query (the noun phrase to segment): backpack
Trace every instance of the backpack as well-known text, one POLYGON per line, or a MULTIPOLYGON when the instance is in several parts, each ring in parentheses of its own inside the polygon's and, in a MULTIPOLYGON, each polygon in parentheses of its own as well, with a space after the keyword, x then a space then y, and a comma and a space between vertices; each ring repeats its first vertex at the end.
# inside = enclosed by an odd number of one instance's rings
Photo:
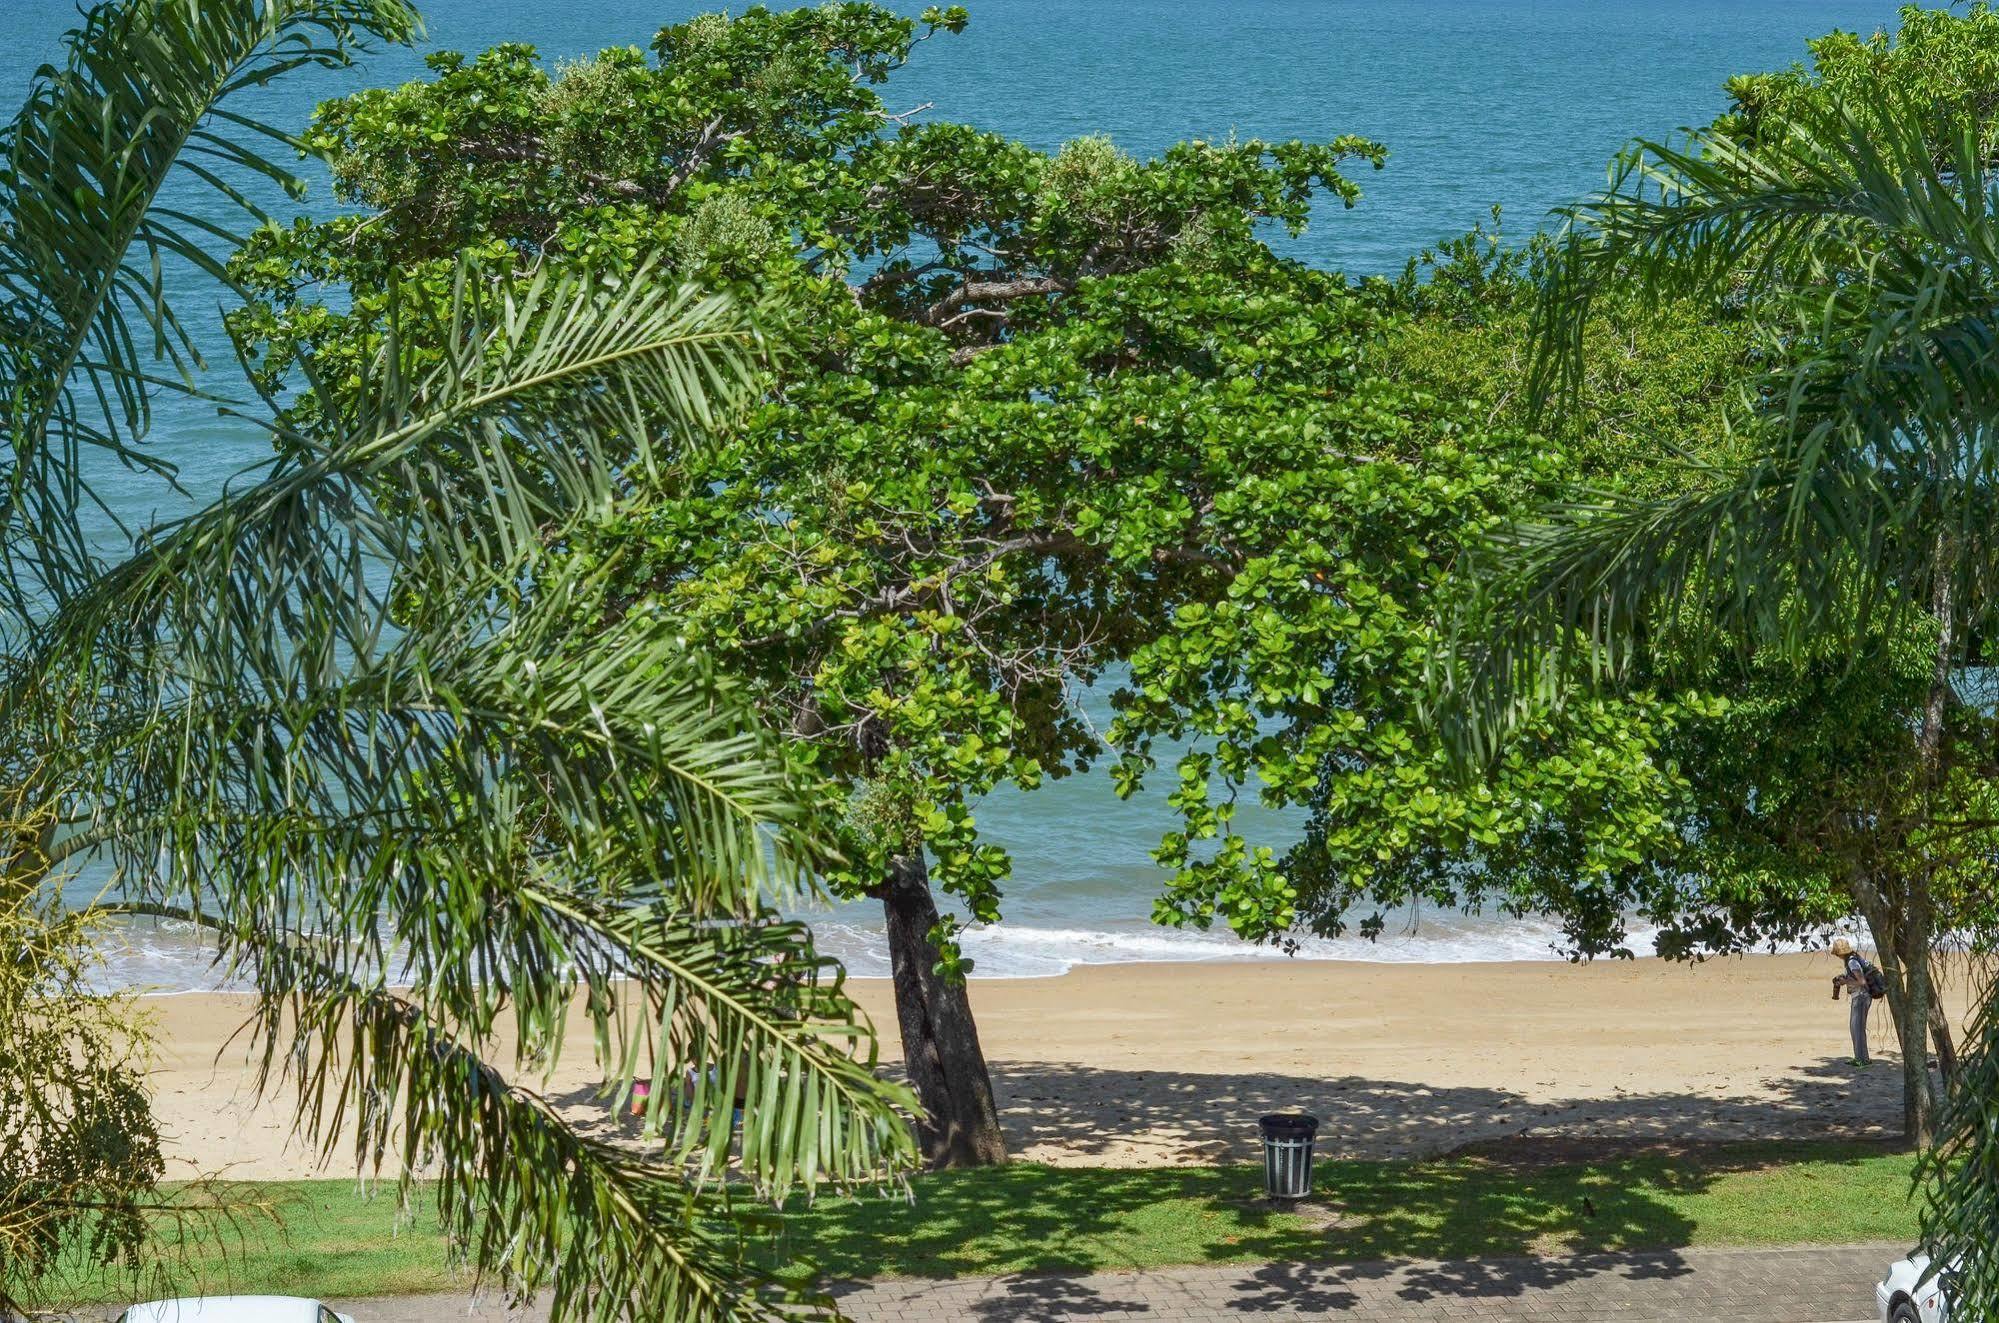
POLYGON ((1884 998, 1886 994, 1885 979, 1880 969, 1873 964, 1863 961, 1863 977, 1868 995, 1876 1000, 1884 998))

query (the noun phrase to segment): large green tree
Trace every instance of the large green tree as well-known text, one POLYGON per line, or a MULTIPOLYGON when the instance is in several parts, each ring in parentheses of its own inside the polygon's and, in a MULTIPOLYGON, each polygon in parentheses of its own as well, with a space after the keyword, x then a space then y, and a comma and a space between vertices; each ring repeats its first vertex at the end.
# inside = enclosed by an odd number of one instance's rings
MULTIPOLYGON (((1655 435, 1674 444, 1666 483, 1598 481, 1475 563, 1511 589, 1498 597, 1512 630, 1475 616, 1466 634, 1502 643, 1482 657, 1468 744, 1484 757, 1503 756, 1523 715, 1544 720, 1551 695, 1600 701, 1605 688, 1574 683, 1593 674, 1624 686, 1696 686, 1731 699, 1718 721, 1684 724, 1665 746, 1701 794, 1689 864, 1733 882, 1760 926, 1765 896, 1827 895, 1867 917, 1896 982, 1890 1000, 1903 1041, 1908 1135, 1924 1143, 1933 1121, 1922 1042, 1930 995, 1930 936, 1939 923, 1990 938, 1994 715, 1979 679, 1989 664, 1992 380, 1993 190, 1989 182, 1999 18, 1978 4, 1962 13, 1907 8, 1897 35, 1834 34, 1811 44, 1811 65, 1733 81, 1734 109, 1691 142, 1640 145, 1607 194, 1578 209, 1539 300, 1539 379, 1516 370, 1543 427, 1586 426, 1616 442, 1591 398, 1603 323, 1620 309, 1688 306, 1710 326, 1737 325, 1743 347, 1720 441, 1672 413, 1655 435)), ((1984 1318, 1999 1310, 1999 1258, 1993 1254, 1992 1072, 1999 1067, 1999 1017, 1986 1008, 1979 1049, 1953 1086, 1930 1176, 1925 1235, 1939 1264, 1955 1267, 1954 1313, 1984 1318)))
MULTIPOLYGON (((1991 116, 1974 83, 1951 85, 1949 75, 1991 60, 1995 21, 1980 8, 1961 20, 1911 12, 1909 55, 1884 41, 1823 47, 1838 58, 1760 88, 1750 110, 1679 146, 1641 145, 1607 194, 1580 208, 1544 303, 1544 389, 1563 399, 1576 378, 1578 327, 1605 291, 1669 292, 1745 306, 1758 334, 1761 370, 1744 375, 1744 453, 1697 467, 1681 491, 1651 499, 1617 496, 1573 505, 1558 524, 1526 533, 1519 546, 1524 639, 1578 625, 1609 672, 1709 653, 1712 637, 1800 655, 1875 638, 1919 638, 1928 663, 1908 753, 1914 769, 1867 853, 1894 866, 1872 871, 1862 909, 1905 973, 1895 1008, 1904 1036, 1910 1137, 1928 1138, 1930 1093, 1919 1041, 1932 1012, 1928 954, 1961 843, 1991 829, 1986 796, 1974 782, 1989 761, 1990 722, 1960 700, 1953 681, 1984 658, 1989 629, 1985 456, 1991 388, 1985 330, 1993 256, 1987 232, 1991 116), (1954 42, 1958 60, 1932 58, 1954 42)), ((1498 651, 1493 692, 1545 693, 1548 674, 1535 645, 1498 651)))
MULTIPOLYGON (((523 48, 432 57, 433 80, 329 104, 314 131, 360 215, 259 235, 234 268, 266 296, 236 327, 259 361, 357 362, 390 334, 391 288, 443 292, 446 254, 465 244, 521 270, 612 266, 656 245, 674 255, 676 271, 757 301, 777 373, 720 444, 652 472, 648 488, 557 548, 576 574, 612 585, 605 600, 565 604, 580 635, 638 622, 703 638, 788 737, 793 762, 842 817, 840 889, 884 903, 906 1064, 922 1104, 924 1146, 932 1163, 996 1162, 1005 1152, 956 948, 932 887, 955 892, 975 920, 997 919, 1006 856, 978 836, 972 801, 1003 781, 1025 786, 1086 764, 1097 745, 1071 694, 1159 624, 1163 596, 1208 591, 1228 573, 1227 551, 1205 540, 1206 490, 1226 463, 1259 464, 1251 443, 1297 446, 1287 413, 1298 398, 1341 389, 1349 305, 1328 282, 1323 309, 1300 299, 1302 277, 1275 263, 1254 232, 1265 221, 1302 226, 1315 189, 1352 198, 1340 164, 1381 154, 1370 144, 1187 143, 1148 163, 1089 139, 1049 155, 953 123, 902 124, 874 89, 924 37, 962 25, 962 12, 932 10, 919 24, 866 4, 693 20, 661 31, 653 54, 614 49, 551 78, 523 48)), ((321 425, 309 400, 291 415, 303 432, 321 425)))
POLYGON ((226 965, 257 989, 248 1029, 262 1053, 261 1091, 286 1095, 308 1144, 400 1182, 435 1174, 437 1211, 471 1266, 513 1296, 546 1290, 559 1317, 716 1319, 777 1316, 784 1293, 745 1268, 731 1231, 755 1201, 831 1182, 889 1179, 914 1156, 894 1089, 872 1075, 872 1037, 803 930, 776 917, 828 842, 806 794, 746 705, 675 630, 637 617, 581 638, 566 632, 567 612, 606 590, 552 560, 548 545, 709 431, 750 389, 758 361, 750 327, 728 299, 686 290, 641 254, 612 272, 525 273, 446 250, 438 301, 386 292, 390 336, 338 364, 294 358, 285 377, 315 405, 309 431, 267 411, 276 454, 188 516, 107 545, 83 532, 101 460, 172 473, 144 441, 158 393, 199 397, 196 354, 155 272, 178 261, 236 291, 215 250, 234 236, 172 200, 175 185, 254 209, 212 162, 296 183, 268 151, 297 141, 240 113, 236 94, 303 65, 342 65, 364 38, 404 39, 416 18, 399 0, 123 0, 91 10, 0 139, 0 398, 5 400, 0 758, 10 807, 0 910, 11 931, 38 930, 0 988, 1 1033, 28 1054, 28 1071, 0 1094, 0 1226, 8 1238, 0 1295, 25 1296, 72 1233, 105 1255, 143 1255, 144 1191, 158 1171, 136 1077, 114 1034, 85 1034, 73 1059, 49 1050, 52 998, 76 985, 75 933, 121 914, 171 915, 209 928, 226 965), (669 1136, 662 1160, 592 1138, 565 1122, 539 1087, 572 1015, 590 1020, 610 1102, 652 1058, 651 1124, 669 1136), (63 881, 92 866, 113 878, 100 904, 64 911, 63 881), (503 1023, 519 1044, 511 1061, 490 1059, 503 1023))
POLYGON ((661 468, 651 509, 618 509, 562 546, 567 560, 617 584, 611 608, 574 612, 579 635, 644 618, 702 637, 792 737, 791 756, 843 813, 841 888, 884 903, 906 1062, 924 1109, 924 1145, 933 1163, 991 1162, 1004 1152, 954 941, 933 889, 954 893, 975 921, 998 918, 1008 859, 978 834, 973 801, 1002 781, 1024 786, 1086 766, 1102 747, 1074 705, 1074 689, 1141 658, 1120 726, 1129 785, 1161 737, 1225 733, 1218 763, 1188 762, 1176 799, 1196 821, 1161 853, 1176 875, 1159 912, 1267 938, 1297 925, 1296 891, 1270 852, 1250 848, 1207 782, 1259 763, 1290 793, 1357 758, 1346 805, 1409 878, 1476 839, 1506 850, 1566 809, 1539 876, 1591 876, 1657 828, 1674 779, 1645 755, 1656 734, 1633 708, 1563 716, 1489 793, 1461 795, 1435 742, 1418 745, 1420 676, 1442 636, 1435 609, 1454 545, 1501 520, 1546 475, 1534 441, 1380 370, 1381 310, 1340 278, 1273 257, 1259 227, 1304 224, 1315 191, 1352 201, 1343 163, 1382 156, 1366 142, 1182 144, 1147 162, 1090 139, 1047 154, 951 123, 902 122, 870 87, 962 14, 932 10, 919 25, 865 5, 699 19, 661 31, 653 55, 613 50, 551 78, 520 48, 433 58, 433 79, 325 107, 315 133, 363 214, 259 236, 236 265, 267 297, 237 324, 250 351, 336 362, 362 357, 387 333, 387 290, 429 283, 439 251, 465 243, 517 264, 556 271, 659 240, 689 272, 758 300, 779 365, 766 396, 720 446, 661 468), (1310 706, 1321 732, 1298 751, 1245 743, 1261 693, 1310 706))
MULTIPOLYGON (((1800 653, 1712 648, 1640 661, 1623 679, 1625 689, 1675 696, 1703 695, 1713 707, 1704 719, 1675 722, 1662 736, 1656 756, 1677 769, 1687 788, 1666 831, 1647 843, 1642 882, 1626 894, 1627 917, 1653 925, 1662 955, 1693 956, 1807 938, 1837 920, 1860 915, 1876 934, 1899 1033, 1904 962, 1891 903, 1916 858, 1936 869, 1942 926, 1954 934, 1990 933, 1989 906, 1973 879, 1976 862, 1995 847, 1987 771, 1991 716, 1972 703, 1953 702, 1944 734, 1952 772, 1935 790, 1952 802, 1947 832, 1926 831, 1916 740, 1928 691, 1931 632, 1919 621, 1883 623, 1859 640, 1825 641, 1800 653)), ((1754 318, 1695 300, 1614 298, 1599 306, 1585 335, 1579 381, 1562 416, 1539 421, 1572 464, 1565 484, 1549 488, 1549 499, 1663 500, 1741 456, 1754 440, 1741 426, 1735 384, 1758 361, 1754 318)), ((1391 341, 1398 370, 1440 394, 1487 390, 1499 415, 1525 427, 1532 412, 1532 328, 1545 245, 1515 255, 1492 244, 1460 243, 1396 295, 1411 313, 1391 341)), ((1930 1027, 1946 1064, 1953 1050, 1949 1025, 1933 1010, 1930 1027)))
MULTIPOLYGON (((1681 491, 1655 499, 1605 498, 1518 538, 1517 627, 1485 664, 1484 710, 1504 714, 1523 710, 1508 697, 1550 692, 1549 642, 1581 639, 1606 673, 1702 652, 1708 635, 1801 655, 1906 628, 1922 633, 1928 672, 1914 732, 1914 802, 1921 829, 1877 908, 1893 927, 1879 936, 1902 957, 1906 977, 1898 1015, 1913 1048, 1930 1013, 1929 949, 1938 914, 1936 835, 1949 818, 1954 675, 1985 658, 1991 611, 1990 435, 1998 394, 1989 346, 1995 264, 1986 118, 1976 102, 1909 88, 1887 73, 1868 71, 1801 101, 1748 136, 1724 126, 1680 145, 1642 144, 1608 193, 1580 207, 1544 301, 1545 387, 1558 398, 1574 378, 1578 326, 1605 291, 1633 289, 1745 304, 1759 331, 1765 370, 1747 377, 1743 414, 1751 445, 1731 462, 1704 466, 1681 491)), ((1905 1051, 1911 1139, 1929 1139, 1924 1052, 1905 1051)))

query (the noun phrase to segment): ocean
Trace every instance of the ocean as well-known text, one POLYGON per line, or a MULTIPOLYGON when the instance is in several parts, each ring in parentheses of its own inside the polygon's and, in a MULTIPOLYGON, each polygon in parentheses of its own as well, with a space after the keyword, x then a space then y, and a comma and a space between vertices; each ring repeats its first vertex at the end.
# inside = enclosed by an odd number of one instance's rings
MULTIPOLYGON (((1181 138, 1372 136, 1390 149, 1387 168, 1355 173, 1365 195, 1352 211, 1324 203, 1307 235, 1281 245, 1306 261, 1355 274, 1395 274, 1422 247, 1464 232, 1500 205, 1507 234, 1527 235, 1556 207, 1600 185, 1612 154, 1636 135, 1657 138, 1708 120, 1726 104, 1721 84, 1732 73, 1780 68, 1806 57, 1805 40, 1835 28, 1867 32, 1895 23, 1890 0, 1427 0, 973 0, 968 31, 927 42, 886 88, 893 107, 976 124, 1048 149, 1077 135, 1108 134, 1130 151, 1150 154, 1181 138)), ((1046 977, 1087 962, 1282 958, 1220 934, 1165 930, 1148 921, 1161 876, 1147 855, 1172 817, 1161 794, 1121 803, 1101 776, 1058 781, 1033 794, 999 793, 979 807, 981 823, 1015 858, 1003 922, 967 935, 976 977, 1046 977)), ((552 62, 615 44, 646 44, 655 30, 707 6, 610 0, 431 0, 425 49, 479 50, 501 41, 533 43, 552 62)), ((103 489, 128 526, 181 512, 263 453, 259 435, 198 408, 164 409, 150 444, 179 467, 186 499, 138 476, 110 475, 103 489)), ((1475 915, 1401 914, 1382 940, 1306 941, 1301 957, 1415 961, 1558 958, 1552 925, 1475 915)), ((354 70, 303 75, 256 93, 245 108, 285 127, 301 127, 318 99, 420 74, 420 52, 391 50, 367 58, 354 70)), ((198 950, 182 933, 141 929, 110 972, 114 981, 168 990, 211 985, 198 950)), ((21 88, 76 16, 76 0, 6 0, 14 38, 0 51, 0 88, 21 88)), ((870 902, 814 912, 822 943, 860 976, 887 973, 877 908, 870 902)), ((214 292, 202 289, 180 308, 208 344, 222 351, 214 292)), ((318 211, 334 206, 321 179, 303 206, 318 211)))

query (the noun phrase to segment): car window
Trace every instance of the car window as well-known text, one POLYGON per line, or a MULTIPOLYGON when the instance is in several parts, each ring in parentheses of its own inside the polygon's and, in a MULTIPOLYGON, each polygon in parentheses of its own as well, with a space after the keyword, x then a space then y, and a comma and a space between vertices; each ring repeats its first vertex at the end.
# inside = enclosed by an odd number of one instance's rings
POLYGON ((339 1315, 322 1303, 318 1308, 316 1323, 340 1323, 339 1315))

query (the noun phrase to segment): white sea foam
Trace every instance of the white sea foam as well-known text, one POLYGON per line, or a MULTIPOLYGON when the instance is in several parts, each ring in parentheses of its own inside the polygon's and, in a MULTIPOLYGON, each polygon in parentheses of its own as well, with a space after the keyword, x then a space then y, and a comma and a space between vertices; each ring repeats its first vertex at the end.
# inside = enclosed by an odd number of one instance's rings
POLYGON ((193 925, 168 921, 144 920, 118 926, 116 939, 102 949, 103 962, 89 981, 101 990, 131 990, 153 996, 202 992, 247 990, 247 983, 229 978, 215 963, 216 947, 208 935, 193 925))
MULTIPOLYGON (((961 938, 976 978, 1055 977, 1077 966, 1140 962, 1216 962, 1297 959, 1408 963, 1445 963, 1561 959, 1558 928, 1545 922, 1478 919, 1453 914, 1369 941, 1360 937, 1299 939, 1294 950, 1245 942, 1224 932, 1205 932, 1136 925, 1099 928, 1002 923, 967 927, 961 938)), ((200 932, 181 925, 133 924, 110 949, 94 983, 106 988, 128 988, 154 994, 241 990, 247 987, 213 965, 214 949, 200 932)), ((808 916, 822 951, 840 959, 855 977, 886 977, 890 971, 883 930, 855 912, 859 907, 808 916)), ((1635 955, 1653 954, 1650 933, 1639 933, 1630 944, 1635 955)))
MULTIPOLYGON (((1558 927, 1542 920, 1483 919, 1449 914, 1371 941, 1354 935, 1337 939, 1301 938, 1292 949, 1246 942, 1227 934, 1152 927, 1084 928, 1003 923, 967 927, 960 938, 976 978, 1011 979, 1059 976, 1078 966, 1142 962, 1218 962, 1298 960, 1417 964, 1565 960, 1558 927)), ((226 977, 213 963, 213 949, 198 932, 137 926, 111 950, 93 982, 106 989, 135 989, 151 995, 247 990, 247 983, 226 977)), ((887 977, 891 969, 881 926, 825 913, 808 917, 822 952, 836 957, 857 977, 887 977)), ((1654 932, 1637 928, 1626 945, 1634 956, 1654 956, 1654 932)))
MULTIPOLYGON (((1556 925, 1529 920, 1480 920, 1454 915, 1371 941, 1361 937, 1301 938, 1292 949, 1246 942, 1225 933, 1159 928, 1098 928, 1042 927, 1003 923, 969 926, 961 936, 962 949, 973 962, 973 977, 1018 978, 1057 976, 1077 966, 1138 962, 1216 962, 1297 959, 1405 963, 1452 963, 1564 959, 1556 925)), ((885 942, 880 927, 836 918, 813 923, 821 950, 840 958, 854 976, 879 977, 890 973, 885 942)), ((1635 932, 1629 946, 1635 956, 1654 955, 1652 932, 1635 932)))

